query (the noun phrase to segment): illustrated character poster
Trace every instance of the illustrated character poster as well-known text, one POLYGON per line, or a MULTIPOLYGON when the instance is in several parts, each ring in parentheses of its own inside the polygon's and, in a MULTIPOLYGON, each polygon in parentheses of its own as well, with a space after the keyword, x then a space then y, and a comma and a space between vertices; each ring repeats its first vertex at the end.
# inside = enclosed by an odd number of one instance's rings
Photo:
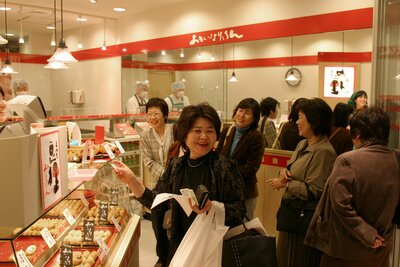
POLYGON ((350 98, 354 91, 355 83, 355 67, 330 67, 326 66, 324 69, 324 97, 350 98))
POLYGON ((60 157, 59 146, 59 131, 52 131, 54 132, 45 133, 40 135, 39 143, 40 149, 40 167, 41 177, 42 199, 42 206, 44 211, 51 207, 54 203, 62 197, 61 186, 60 157))

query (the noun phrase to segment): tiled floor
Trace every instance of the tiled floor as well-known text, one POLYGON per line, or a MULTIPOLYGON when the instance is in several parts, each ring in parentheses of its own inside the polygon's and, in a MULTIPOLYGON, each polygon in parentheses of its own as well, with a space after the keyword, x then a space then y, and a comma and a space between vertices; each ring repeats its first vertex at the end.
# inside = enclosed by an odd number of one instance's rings
POLYGON ((142 219, 141 224, 141 234, 139 242, 139 267, 153 267, 156 262, 157 262, 158 258, 155 251, 156 242, 153 230, 151 225, 151 221, 146 219, 142 219))

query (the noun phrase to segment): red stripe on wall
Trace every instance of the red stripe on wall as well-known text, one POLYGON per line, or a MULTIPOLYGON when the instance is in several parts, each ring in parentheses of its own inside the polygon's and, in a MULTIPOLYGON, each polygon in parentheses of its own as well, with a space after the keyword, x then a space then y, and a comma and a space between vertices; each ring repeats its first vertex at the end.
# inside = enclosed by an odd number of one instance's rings
POLYGON ((267 165, 272 166, 285 168, 286 167, 288 162, 290 159, 290 157, 288 156, 280 156, 276 155, 264 154, 263 160, 262 160, 261 164, 263 165, 267 165))
POLYGON ((321 62, 342 62, 340 61, 347 62, 371 62, 372 56, 372 52, 347 52, 343 53, 339 52, 319 52, 318 55, 318 61, 321 62))
MULTIPOLYGON (((186 34, 141 41, 108 46, 106 51, 102 51, 100 47, 72 52, 72 55, 79 60, 89 60, 141 53, 144 51, 150 52, 155 51, 176 49, 190 47, 247 41, 263 39, 312 34, 327 32, 341 31, 358 29, 371 28, 373 24, 373 8, 367 8, 302 17, 240 26, 186 34), (192 45, 190 43, 194 36, 200 40, 200 37, 206 37, 192 45), (231 30, 236 34, 243 35, 242 38, 230 37, 231 30), (219 36, 214 40, 207 37, 216 35, 215 34, 219 36), (126 49, 125 53, 122 49, 126 49)), ((47 60, 51 55, 31 55, 28 59, 20 53, 21 57, 17 61, 24 63, 34 63, 47 64, 47 60)), ((262 65, 267 63, 258 63, 262 65)))
POLYGON ((250 59, 230 61, 221 61, 197 63, 174 64, 164 63, 150 63, 139 61, 123 60, 122 63, 123 68, 138 68, 162 70, 180 71, 197 70, 223 69, 230 68, 242 68, 265 67, 290 66, 311 65, 316 65, 320 62, 371 62, 371 52, 349 53, 342 53, 320 52, 319 51, 318 56, 297 56, 293 57, 293 65, 291 57, 270 58, 254 59, 250 59))

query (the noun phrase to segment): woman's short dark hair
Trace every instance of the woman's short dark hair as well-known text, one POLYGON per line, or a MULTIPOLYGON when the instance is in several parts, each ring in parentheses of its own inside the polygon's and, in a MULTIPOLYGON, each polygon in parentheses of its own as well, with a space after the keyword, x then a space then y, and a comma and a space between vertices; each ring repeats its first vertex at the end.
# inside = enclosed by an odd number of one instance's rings
POLYGON ((356 108, 356 104, 355 102, 357 98, 364 96, 366 98, 368 98, 367 94, 364 90, 360 90, 354 93, 353 94, 348 101, 348 104, 353 106, 353 108, 356 108))
POLYGON ((261 115, 264 116, 269 116, 271 112, 275 112, 277 107, 279 106, 279 102, 276 99, 269 97, 265 98, 260 102, 260 107, 261 115))
POLYGON ((290 114, 289 112, 288 120, 296 122, 298 119, 298 105, 303 101, 308 99, 305 98, 299 98, 292 104, 290 114))
POLYGON ((333 126, 338 127, 342 127, 346 128, 349 124, 349 120, 350 116, 353 112, 354 108, 351 105, 343 103, 338 103, 335 107, 333 111, 333 126))
POLYGON ((320 98, 311 98, 313 99, 308 99, 301 102, 298 106, 298 111, 304 113, 306 117, 308 122, 311 126, 313 133, 318 136, 323 135, 329 135, 332 124, 332 110, 328 104, 320 98))
POLYGON ((390 120, 388 114, 384 112, 381 108, 377 107, 367 107, 358 111, 354 114, 350 120, 350 130, 353 140, 358 136, 363 141, 369 141, 375 143, 387 145, 389 137, 390 129, 390 120))
POLYGON ((221 122, 217 112, 214 108, 209 105, 204 103, 197 105, 192 105, 184 107, 179 118, 177 122, 177 139, 184 149, 187 149, 187 144, 186 146, 185 140, 189 132, 192 128, 196 120, 200 118, 203 118, 211 122, 215 129, 217 137, 217 141, 219 139, 220 135, 221 122))
POLYGON ((255 129, 258 127, 258 123, 260 119, 260 106, 258 102, 255 99, 251 98, 248 98, 241 100, 237 106, 235 108, 233 112, 232 118, 234 118, 238 109, 248 109, 252 110, 253 114, 253 121, 250 125, 250 129, 255 129))
POLYGON ((149 108, 153 107, 157 107, 160 108, 161 111, 164 118, 164 121, 167 122, 168 118, 169 108, 168 110, 168 105, 165 100, 164 100, 160 98, 156 97, 154 98, 150 98, 146 104, 146 113, 147 113, 149 108))

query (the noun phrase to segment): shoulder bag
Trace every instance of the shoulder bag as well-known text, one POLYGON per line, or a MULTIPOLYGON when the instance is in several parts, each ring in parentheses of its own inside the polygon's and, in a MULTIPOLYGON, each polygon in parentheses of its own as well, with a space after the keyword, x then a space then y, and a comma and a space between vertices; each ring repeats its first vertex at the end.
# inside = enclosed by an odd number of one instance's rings
POLYGON ((318 204, 318 200, 315 199, 310 190, 308 184, 306 184, 308 200, 304 200, 296 198, 293 199, 291 198, 282 199, 280 207, 277 213, 277 230, 285 232, 301 234, 306 234, 309 225, 313 216, 315 210, 318 204))

